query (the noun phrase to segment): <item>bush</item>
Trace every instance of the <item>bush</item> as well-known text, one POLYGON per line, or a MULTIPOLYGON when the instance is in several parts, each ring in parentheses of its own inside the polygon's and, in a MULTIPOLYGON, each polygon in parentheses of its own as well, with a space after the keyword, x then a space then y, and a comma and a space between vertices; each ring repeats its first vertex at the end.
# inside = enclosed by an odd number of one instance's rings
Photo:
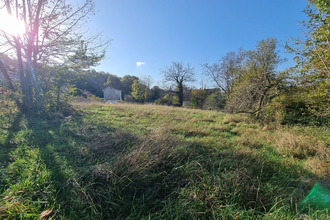
POLYGON ((190 101, 190 105, 192 108, 196 108, 203 109, 205 101, 206 101, 208 94, 206 90, 198 89, 200 90, 193 90, 191 93, 190 101))
POLYGON ((130 94, 124 96, 124 101, 127 102, 135 102, 135 99, 131 96, 133 95, 128 95, 130 94))
POLYGON ((155 104, 160 105, 177 106, 179 106, 179 100, 177 96, 175 95, 170 94, 166 94, 164 97, 160 98, 155 101, 155 104))
POLYGON ((204 109, 211 110, 219 110, 224 109, 225 105, 225 98, 220 91, 218 91, 210 95, 206 98, 205 103, 203 107, 204 109))
POLYGON ((294 92, 294 94, 290 94, 282 95, 272 100, 272 102, 266 108, 266 112, 264 118, 265 121, 270 122, 278 122, 282 124, 293 124, 316 125, 329 125, 330 119, 330 114, 320 114, 309 104, 308 100, 304 97, 302 93, 294 92))

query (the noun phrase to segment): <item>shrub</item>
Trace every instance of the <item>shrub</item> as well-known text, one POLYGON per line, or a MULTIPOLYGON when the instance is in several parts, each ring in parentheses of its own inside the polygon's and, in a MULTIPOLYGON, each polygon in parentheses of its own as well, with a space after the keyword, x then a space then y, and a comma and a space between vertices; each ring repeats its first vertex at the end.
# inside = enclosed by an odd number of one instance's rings
POLYGON ((219 110, 224 109, 225 105, 225 98, 221 92, 219 91, 216 92, 211 94, 206 98, 204 106, 204 109, 211 110, 219 110))
POLYGON ((207 98, 208 94, 206 90, 198 89, 200 90, 193 90, 191 93, 190 101, 190 105, 192 108, 196 108, 203 109, 204 104, 207 98))
POLYGON ((124 97, 124 101, 127 102, 133 102, 136 100, 131 96, 133 95, 125 95, 124 97))
POLYGON ((272 100, 272 102, 266 108, 266 113, 264 119, 269 122, 278 122, 282 124, 295 124, 316 125, 328 125, 330 121, 330 115, 326 113, 320 114, 319 113, 314 106, 310 104, 310 100, 304 96, 304 94, 297 91, 291 91, 291 94, 283 94, 276 98, 272 100))
POLYGON ((166 105, 171 106, 171 105, 175 106, 179 106, 179 100, 177 96, 175 95, 169 94, 164 95, 163 97, 156 100, 155 103, 159 105, 166 105))

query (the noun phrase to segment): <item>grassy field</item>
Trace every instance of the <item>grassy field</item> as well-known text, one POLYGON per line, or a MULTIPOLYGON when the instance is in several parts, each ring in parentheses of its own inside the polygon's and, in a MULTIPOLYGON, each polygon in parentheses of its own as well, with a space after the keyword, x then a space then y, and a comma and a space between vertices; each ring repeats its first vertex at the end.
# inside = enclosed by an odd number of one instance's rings
POLYGON ((299 126, 287 127, 272 125, 263 126, 242 115, 227 115, 212 111, 193 110, 171 107, 147 105, 108 105, 97 103, 79 104, 75 113, 70 116, 50 116, 26 117, 22 115, 9 103, 2 103, 0 111, 0 219, 169 219, 329 219, 330 214, 327 210, 307 213, 299 213, 296 206, 307 194, 317 180, 330 173, 329 128, 323 127, 307 127, 299 126))

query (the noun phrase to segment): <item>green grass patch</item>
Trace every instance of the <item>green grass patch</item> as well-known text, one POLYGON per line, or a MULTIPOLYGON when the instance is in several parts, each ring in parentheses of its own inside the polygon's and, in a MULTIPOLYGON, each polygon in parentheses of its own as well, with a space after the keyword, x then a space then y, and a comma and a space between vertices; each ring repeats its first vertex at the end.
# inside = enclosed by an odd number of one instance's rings
POLYGON ((0 194, 0 219, 36 219, 41 218, 68 219, 213 219, 289 219, 305 217, 323 219, 330 218, 327 211, 299 213, 296 206, 312 187, 316 180, 327 174, 329 146, 327 141, 330 134, 328 128, 298 127, 280 127, 272 129, 266 128, 241 115, 226 115, 217 112, 185 109, 165 106, 85 104, 79 105, 80 113, 75 113, 68 117, 54 116, 27 117, 15 111, 3 111, 0 117, 0 194))

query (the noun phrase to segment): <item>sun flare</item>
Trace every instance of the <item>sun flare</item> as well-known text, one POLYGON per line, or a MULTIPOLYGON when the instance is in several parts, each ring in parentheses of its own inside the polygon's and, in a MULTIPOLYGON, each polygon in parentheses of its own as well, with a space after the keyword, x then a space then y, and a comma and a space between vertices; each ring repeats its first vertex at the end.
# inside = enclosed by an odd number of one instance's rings
POLYGON ((6 33, 10 35, 21 35, 25 33, 25 25, 23 21, 19 20, 14 17, 7 14, 0 14, 0 31, 4 31, 6 33))

